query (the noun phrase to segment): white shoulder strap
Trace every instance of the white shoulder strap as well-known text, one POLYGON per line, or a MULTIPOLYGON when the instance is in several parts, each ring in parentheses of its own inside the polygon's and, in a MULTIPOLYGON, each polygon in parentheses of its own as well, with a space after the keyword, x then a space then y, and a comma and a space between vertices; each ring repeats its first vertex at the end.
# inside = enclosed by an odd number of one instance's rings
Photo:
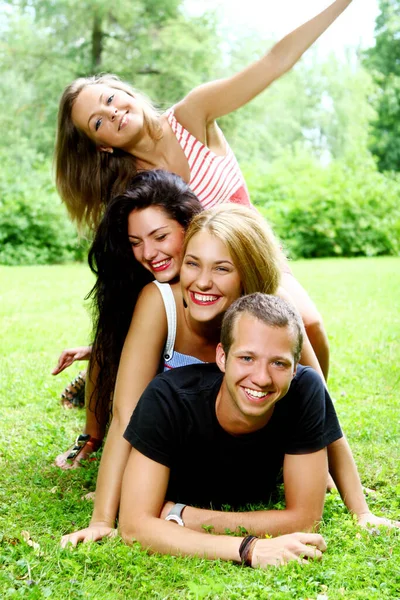
POLYGON ((158 288, 162 296, 166 312, 168 328, 167 340, 164 348, 163 355, 166 362, 169 362, 173 357, 176 335, 177 319, 175 299, 170 285, 167 283, 161 283, 155 280, 153 282, 158 288))

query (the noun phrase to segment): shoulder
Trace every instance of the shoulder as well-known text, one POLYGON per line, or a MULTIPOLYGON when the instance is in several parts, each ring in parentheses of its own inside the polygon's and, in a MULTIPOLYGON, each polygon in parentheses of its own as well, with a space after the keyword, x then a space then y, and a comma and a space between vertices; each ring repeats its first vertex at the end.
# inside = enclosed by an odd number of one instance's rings
POLYGON ((293 384, 302 386, 307 385, 311 383, 315 384, 317 387, 321 387, 325 389, 324 383, 321 377, 312 367, 298 364, 296 371, 295 377, 293 379, 293 384))
POLYGON ((150 384, 149 389, 160 389, 176 395, 198 395, 199 391, 206 393, 214 389, 222 380, 223 375, 215 363, 208 363, 206 364, 196 364, 172 369, 171 371, 159 374, 150 384))
POLYGON ((148 312, 152 310, 161 312, 161 314, 165 312, 163 309, 164 304, 162 291, 160 290, 159 285, 165 286, 169 286, 169 284, 159 284, 155 282, 151 282, 144 286, 140 293, 136 304, 135 311, 144 311, 148 312))
POLYGON ((160 290, 152 281, 144 287, 140 293, 134 311, 129 333, 147 331, 150 326, 154 336, 153 341, 156 337, 158 332, 162 338, 166 338, 167 324, 167 319, 163 299, 160 290))
POLYGON ((325 385, 321 377, 312 367, 304 366, 299 364, 294 378, 289 389, 287 396, 288 401, 293 401, 298 406, 303 406, 310 403, 315 404, 324 405, 327 392, 325 385))
POLYGON ((204 107, 204 103, 200 102, 197 93, 197 89, 190 91, 188 95, 175 105, 170 110, 178 123, 197 139, 201 140, 204 136, 204 128, 207 123, 204 107))
POLYGON ((132 416, 131 423, 138 425, 149 419, 149 426, 154 427, 156 423, 165 421, 169 423, 182 420, 182 417, 190 419, 189 415, 198 414, 208 410, 211 401, 215 399, 221 384, 223 375, 215 364, 208 364, 204 365, 193 365, 174 369, 158 375, 152 380, 144 391, 132 416))
POLYGON ((144 299, 149 300, 153 299, 156 301, 161 298, 161 293, 159 289, 158 285, 169 285, 167 284, 157 284, 156 281, 153 281, 144 286, 139 295, 139 299, 144 299))

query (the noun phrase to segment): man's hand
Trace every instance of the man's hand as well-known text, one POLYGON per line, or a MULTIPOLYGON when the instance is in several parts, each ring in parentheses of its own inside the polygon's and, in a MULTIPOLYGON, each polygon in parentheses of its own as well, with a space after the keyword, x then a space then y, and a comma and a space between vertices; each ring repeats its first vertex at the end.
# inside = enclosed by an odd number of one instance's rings
POLYGON ((400 521, 391 520, 383 517, 379 517, 370 512, 366 512, 368 513, 363 513, 357 516, 357 521, 360 526, 364 528, 369 530, 376 527, 383 526, 394 528, 400 528, 400 521))
POLYGON ((99 541, 105 537, 115 537, 117 534, 117 530, 109 526, 102 523, 92 523, 89 527, 75 532, 71 534, 64 535, 61 540, 61 547, 64 548, 70 544, 75 548, 79 542, 85 543, 91 541, 99 541))
POLYGON ((322 553, 326 548, 326 544, 322 536, 318 534, 300 533, 295 533, 281 536, 271 539, 261 539, 256 542, 253 549, 252 560, 252 567, 266 567, 271 565, 278 566, 285 564, 292 560, 300 562, 307 562, 307 559, 321 559, 322 553))
POLYGON ((58 360, 56 367, 52 371, 52 375, 57 375, 64 370, 73 364, 73 362, 83 360, 87 360, 90 358, 91 350, 92 350, 91 346, 83 346, 64 350, 61 354, 58 360))

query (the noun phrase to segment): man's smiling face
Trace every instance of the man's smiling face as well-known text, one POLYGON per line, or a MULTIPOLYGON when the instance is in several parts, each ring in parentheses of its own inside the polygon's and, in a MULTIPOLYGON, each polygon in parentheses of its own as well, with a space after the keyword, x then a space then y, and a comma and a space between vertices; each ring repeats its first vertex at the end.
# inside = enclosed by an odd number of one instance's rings
POLYGON ((294 352, 296 341, 294 331, 289 327, 276 327, 270 326, 244 311, 237 318, 233 326, 232 344, 227 357, 220 343, 218 347, 216 360, 219 367, 225 375, 217 403, 217 415, 222 426, 233 433, 238 433, 260 429, 267 423, 272 414, 275 403, 286 395, 296 371, 294 352))

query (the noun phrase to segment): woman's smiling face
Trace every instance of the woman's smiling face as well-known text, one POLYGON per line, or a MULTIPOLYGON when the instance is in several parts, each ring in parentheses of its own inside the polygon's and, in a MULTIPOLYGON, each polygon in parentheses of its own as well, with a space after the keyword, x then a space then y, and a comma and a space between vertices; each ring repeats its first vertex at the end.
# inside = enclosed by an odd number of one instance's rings
POLYGON ((75 126, 95 142, 99 149, 110 152, 114 148, 119 148, 128 151, 135 139, 142 133, 144 125, 144 117, 142 108, 139 100, 121 90, 110 87, 104 84, 93 84, 83 88, 76 99, 72 109, 72 120, 75 126))
POLYGON ((231 256, 225 244, 215 236, 206 231, 200 231, 193 236, 188 243, 182 266, 180 279, 183 296, 191 316, 194 320, 205 322, 222 315, 229 307, 242 293, 242 286, 239 274, 231 256))
POLYGON ((163 208, 156 206, 151 206, 144 209, 131 211, 128 220, 128 237, 136 260, 152 273, 159 282, 168 282, 178 277, 182 261, 184 233, 184 229, 177 221, 170 218, 163 208))

